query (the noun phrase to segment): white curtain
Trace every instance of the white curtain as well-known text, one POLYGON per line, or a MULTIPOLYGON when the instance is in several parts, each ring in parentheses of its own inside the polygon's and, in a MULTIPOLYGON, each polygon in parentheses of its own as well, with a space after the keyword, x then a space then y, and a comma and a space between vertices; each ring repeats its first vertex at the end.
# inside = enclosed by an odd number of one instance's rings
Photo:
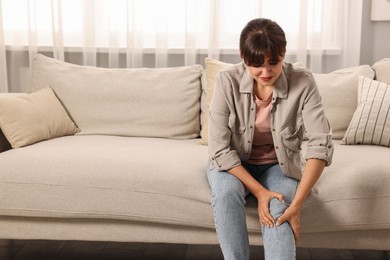
POLYGON ((330 69, 358 65, 360 53, 360 37, 362 13, 362 0, 170 0, 0 0, 0 92, 23 92, 27 90, 29 70, 33 58, 38 52, 64 61, 85 65, 115 68, 159 67, 189 65, 198 63, 203 64, 203 58, 207 56, 229 62, 239 61, 238 42, 240 31, 249 20, 258 17, 267 17, 279 23, 286 33, 288 44, 286 59, 292 62, 300 61, 315 72, 324 72, 330 69))

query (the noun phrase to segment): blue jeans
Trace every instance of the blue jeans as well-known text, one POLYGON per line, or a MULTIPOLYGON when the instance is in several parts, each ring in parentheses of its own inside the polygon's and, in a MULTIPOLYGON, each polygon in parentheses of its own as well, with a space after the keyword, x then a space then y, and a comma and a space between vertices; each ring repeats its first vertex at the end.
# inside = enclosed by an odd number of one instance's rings
MULTIPOLYGON (((244 260, 249 259, 249 242, 246 222, 245 197, 249 195, 249 191, 245 187, 239 179, 229 173, 215 169, 210 169, 210 165, 207 172, 208 179, 212 190, 212 204, 214 212, 215 225, 218 238, 225 260, 244 260)), ((286 205, 277 199, 272 199, 270 203, 270 212, 276 221, 278 217, 282 215, 294 198, 299 181, 285 176, 281 170, 279 164, 262 165, 258 166, 249 164, 243 164, 247 171, 267 189, 284 195, 286 205)), ((284 259, 295 259, 295 254, 296 250, 294 237, 292 229, 288 222, 284 222, 281 226, 269 228, 263 225, 262 231, 265 259, 279 260, 284 259)))

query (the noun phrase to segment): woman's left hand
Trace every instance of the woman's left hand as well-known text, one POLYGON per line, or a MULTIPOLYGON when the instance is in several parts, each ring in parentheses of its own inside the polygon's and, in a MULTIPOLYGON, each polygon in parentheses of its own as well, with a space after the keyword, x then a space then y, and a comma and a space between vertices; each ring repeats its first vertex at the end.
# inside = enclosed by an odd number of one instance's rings
POLYGON ((276 223, 276 227, 282 224, 283 222, 288 221, 290 224, 292 228, 296 244, 298 244, 300 228, 301 228, 300 219, 300 217, 301 207, 291 205, 291 206, 287 208, 283 214, 279 217, 276 223))

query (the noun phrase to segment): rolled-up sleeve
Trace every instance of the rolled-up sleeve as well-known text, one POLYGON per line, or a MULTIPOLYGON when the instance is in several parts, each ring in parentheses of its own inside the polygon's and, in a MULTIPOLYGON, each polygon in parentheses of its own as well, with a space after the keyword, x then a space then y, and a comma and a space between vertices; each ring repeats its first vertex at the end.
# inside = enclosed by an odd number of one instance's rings
POLYGON ((220 171, 226 171, 241 164, 240 158, 236 150, 232 149, 230 142, 232 133, 229 127, 229 119, 230 115, 229 100, 233 98, 229 93, 229 83, 228 79, 222 79, 220 74, 216 79, 216 83, 209 111, 209 137, 208 144, 210 161, 213 167, 218 169, 220 171))
POLYGON ((311 85, 308 89, 308 92, 306 96, 303 110, 302 115, 305 127, 306 133, 308 137, 307 150, 305 157, 306 160, 314 158, 319 159, 326 161, 326 166, 331 165, 332 161, 333 153, 334 149, 332 139, 332 131, 329 123, 326 117, 324 109, 321 101, 321 97, 313 77, 312 79, 311 85))

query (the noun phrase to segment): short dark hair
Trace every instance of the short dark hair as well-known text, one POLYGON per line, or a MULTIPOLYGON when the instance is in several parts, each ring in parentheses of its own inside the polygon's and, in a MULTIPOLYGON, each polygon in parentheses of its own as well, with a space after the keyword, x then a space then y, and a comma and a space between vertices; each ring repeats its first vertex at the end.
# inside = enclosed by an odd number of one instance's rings
POLYGON ((285 55, 287 43, 283 29, 275 22, 269 19, 261 18, 250 20, 243 29, 240 36, 240 55, 246 65, 258 67, 263 64, 265 56, 269 57, 271 61, 279 62, 279 59, 285 55))

